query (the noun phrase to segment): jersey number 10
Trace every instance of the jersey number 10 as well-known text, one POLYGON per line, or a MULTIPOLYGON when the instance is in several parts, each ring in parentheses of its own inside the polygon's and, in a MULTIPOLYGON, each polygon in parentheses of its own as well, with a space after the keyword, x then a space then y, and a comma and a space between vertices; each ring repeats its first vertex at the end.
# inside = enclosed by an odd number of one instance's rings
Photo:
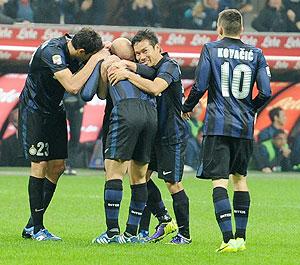
MULTIPOLYGON (((248 65, 244 64, 238 64, 233 70, 232 76, 232 80, 231 91, 233 96, 237 99, 242 99, 246 98, 249 95, 250 89, 252 72, 250 67, 248 65)), ((221 66, 221 85, 222 93, 223 97, 230 97, 229 88, 229 77, 230 77, 229 73, 230 67, 229 62, 224 62, 221 66)))

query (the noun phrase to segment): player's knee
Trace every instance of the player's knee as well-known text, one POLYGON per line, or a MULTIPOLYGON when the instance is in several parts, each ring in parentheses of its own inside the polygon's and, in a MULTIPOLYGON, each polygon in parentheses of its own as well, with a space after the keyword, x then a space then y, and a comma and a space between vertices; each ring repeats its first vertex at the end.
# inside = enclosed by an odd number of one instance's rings
POLYGON ((177 193, 182 190, 183 190, 183 186, 181 182, 169 183, 171 182, 166 182, 167 187, 170 193, 173 194, 177 193))
POLYGON ((48 176, 52 181, 56 183, 59 178, 63 173, 65 169, 65 164, 63 163, 55 165, 52 169, 51 172, 48 172, 48 176))

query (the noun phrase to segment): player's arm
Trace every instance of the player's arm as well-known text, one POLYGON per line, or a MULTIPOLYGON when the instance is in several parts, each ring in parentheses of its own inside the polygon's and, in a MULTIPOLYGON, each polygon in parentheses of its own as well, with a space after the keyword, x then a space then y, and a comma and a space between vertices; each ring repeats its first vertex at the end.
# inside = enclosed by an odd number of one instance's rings
POLYGON ((122 60, 119 62, 112 65, 116 67, 119 69, 127 69, 135 73, 136 73, 144 78, 152 80, 154 80, 156 76, 156 70, 153 68, 146 65, 137 63, 127 60, 122 60))
POLYGON ((163 92, 173 81, 175 82, 180 80, 180 70, 178 65, 173 61, 167 61, 158 69, 156 78, 152 81, 142 77, 139 75, 128 70, 122 70, 120 69, 116 71, 109 74, 109 78, 110 82, 114 85, 121 80, 127 79, 133 84, 145 92, 156 96, 163 92))
POLYGON ((86 82, 96 66, 98 62, 104 59, 108 56, 109 52, 108 50, 104 49, 102 49, 102 50, 96 53, 90 57, 90 58, 83 68, 75 74, 72 74, 72 73, 69 68, 66 68, 62 70, 58 71, 54 73, 55 78, 60 82, 67 92, 74 94, 77 94, 81 89, 86 82))
POLYGON ((183 113, 187 113, 192 111, 193 109, 197 104, 208 88, 211 72, 211 66, 209 54, 206 45, 204 45, 198 64, 195 73, 195 82, 186 101, 185 101, 182 109, 183 113))
POLYGON ((100 99, 104 99, 107 97, 108 89, 108 70, 111 65, 116 62, 120 61, 119 57, 118 57, 115 55, 111 55, 105 59, 101 65, 100 72, 99 84, 98 86, 97 95, 100 99))
POLYGON ((271 76, 269 67, 262 53, 259 55, 258 64, 258 69, 256 79, 257 87, 259 92, 257 96, 253 99, 253 103, 255 110, 256 111, 266 103, 270 98, 272 94, 270 84, 270 80, 271 76))
POLYGON ((153 81, 142 77, 137 74, 130 71, 127 71, 126 78, 124 79, 128 79, 132 84, 136 86, 143 91, 149 94, 151 94, 155 96, 157 96, 165 90, 169 85, 169 83, 163 79, 159 77, 156 77, 153 81))

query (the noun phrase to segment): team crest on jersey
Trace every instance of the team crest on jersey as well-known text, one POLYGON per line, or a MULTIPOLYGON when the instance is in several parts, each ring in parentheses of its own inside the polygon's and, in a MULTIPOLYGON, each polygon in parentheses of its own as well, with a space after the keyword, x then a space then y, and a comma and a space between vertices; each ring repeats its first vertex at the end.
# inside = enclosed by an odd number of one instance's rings
POLYGON ((62 63, 62 57, 59 55, 53 55, 52 58, 53 63, 57 65, 61 65, 62 63))
POLYGON ((29 154, 33 156, 37 154, 37 149, 33 146, 35 145, 32 145, 29 150, 29 154))

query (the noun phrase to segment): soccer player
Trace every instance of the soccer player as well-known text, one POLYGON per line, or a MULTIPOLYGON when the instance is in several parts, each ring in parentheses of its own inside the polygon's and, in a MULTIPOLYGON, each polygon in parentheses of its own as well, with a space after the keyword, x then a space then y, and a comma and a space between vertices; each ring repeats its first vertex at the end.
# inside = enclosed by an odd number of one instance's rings
POLYGON ((151 149, 155 138, 157 127, 157 118, 156 101, 155 97, 140 90, 134 85, 127 80, 121 81, 109 86, 107 76, 112 67, 112 62, 120 60, 117 56, 124 59, 134 60, 134 54, 130 40, 123 38, 118 38, 112 42, 111 50, 115 55, 108 57, 101 65, 101 83, 102 90, 97 93, 100 98, 106 98, 107 88, 114 107, 111 111, 108 134, 106 139, 105 156, 106 181, 104 189, 104 202, 107 230, 92 241, 95 243, 101 244, 118 243, 136 243, 140 242, 137 232, 141 217, 148 197, 146 179, 146 174, 151 153, 151 149), (128 170, 130 171, 131 199, 128 218, 125 232, 120 235, 119 218, 119 210, 123 192, 123 187, 122 180, 128 170))
POLYGON ((203 130, 204 134, 203 147, 203 169, 200 165, 197 177, 212 179, 213 189, 213 200, 216 218, 223 236, 223 241, 217 252, 235 252, 245 249, 246 232, 250 203, 250 198, 246 180, 248 162, 252 153, 254 121, 257 110, 264 105, 271 95, 270 84, 270 74, 268 66, 261 50, 252 46, 245 44, 239 39, 243 29, 243 21, 240 12, 234 9, 229 9, 221 12, 218 17, 217 30, 219 37, 218 41, 208 43, 204 45, 196 71, 195 83, 183 107, 184 115, 187 119, 189 113, 208 89, 208 101, 203 130), (227 190, 229 176, 231 174, 234 188, 233 205, 236 228, 235 236, 233 235, 231 218, 232 212, 227 190), (259 94, 252 100, 252 89, 256 81, 259 94))
POLYGON ((189 244, 191 241, 189 229, 189 200, 184 190, 181 180, 182 180, 184 161, 184 156, 187 138, 187 125, 181 116, 183 92, 181 80, 181 72, 178 64, 169 57, 167 53, 162 54, 158 39, 154 32, 147 29, 140 31, 133 37, 132 42, 136 58, 139 64, 127 61, 123 61, 124 66, 129 69, 120 68, 110 74, 110 80, 114 84, 120 80, 127 79, 141 90, 156 96, 157 100, 158 120, 158 132, 156 138, 154 149, 154 153, 149 164, 148 181, 148 189, 149 197, 147 202, 147 206, 151 207, 159 221, 156 231, 149 239, 155 242, 161 240, 169 233, 176 231, 177 226, 167 213, 158 188, 150 178, 152 171, 157 171, 159 178, 162 178, 165 182, 173 200, 173 207, 177 223, 179 228, 179 233, 170 241, 175 244, 189 244), (153 81, 140 76, 146 66, 155 68, 157 75, 153 81))
POLYGON ((67 140, 66 117, 62 102, 65 91, 75 94, 79 92, 98 62, 109 55, 109 51, 104 49, 101 38, 95 31, 89 28, 83 28, 72 37, 68 35, 58 38, 54 38, 42 44, 33 55, 30 64, 29 71, 24 88, 20 96, 19 121, 19 137, 22 144, 25 157, 31 161, 31 170, 28 188, 31 216, 27 224, 22 233, 23 238, 31 238, 38 241, 51 240, 60 240, 60 238, 52 234, 44 227, 43 218, 45 212, 53 196, 59 176, 64 172, 64 159, 67 158, 67 140), (80 66, 80 62, 86 62, 85 66, 79 71, 80 66))

